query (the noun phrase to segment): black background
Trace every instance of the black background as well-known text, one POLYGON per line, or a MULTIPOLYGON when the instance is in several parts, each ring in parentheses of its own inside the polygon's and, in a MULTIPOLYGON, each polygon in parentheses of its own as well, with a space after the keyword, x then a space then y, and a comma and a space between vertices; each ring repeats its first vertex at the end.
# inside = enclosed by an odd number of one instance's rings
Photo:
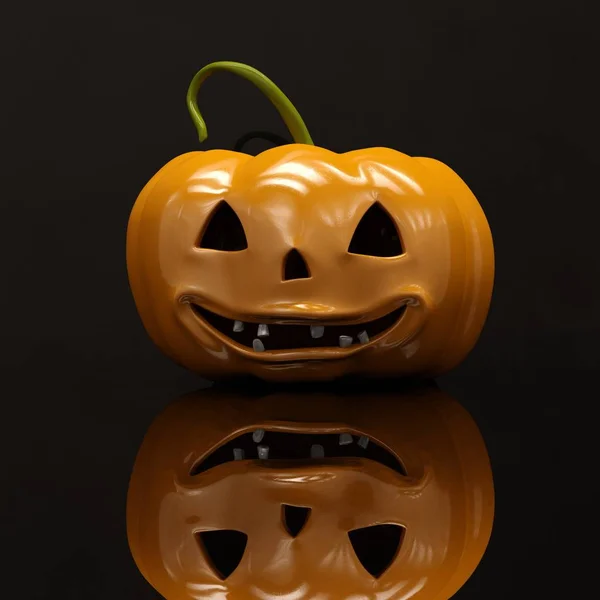
MULTIPOLYGON (((560 593, 573 598, 594 587, 596 455, 599 351, 598 183, 598 27, 589 3, 460 1, 370 2, 276 2, 166 3, 161 7, 129 3, 28 2, 2 9, 0 44, 2 51, 2 295, 2 526, 4 595, 23 599, 149 599, 157 596, 139 574, 128 552, 123 511, 129 474, 144 431, 167 402, 203 383, 164 358, 148 339, 137 316, 128 287, 124 254, 126 223, 133 202, 146 181, 170 158, 199 147, 184 101, 188 83, 199 68, 215 60, 235 60, 253 65, 278 83, 299 108, 317 144, 339 151, 371 146, 389 146, 411 155, 431 156, 446 162, 464 178, 485 208, 494 236, 498 263, 494 299, 485 331, 473 353, 455 372, 439 379, 473 414, 488 444, 497 490, 497 515, 488 553, 456 598, 528 598, 560 593)), ((206 148, 231 148, 239 136, 257 127, 287 134, 272 106, 249 83, 223 73, 205 84, 199 100, 210 130, 206 148)))

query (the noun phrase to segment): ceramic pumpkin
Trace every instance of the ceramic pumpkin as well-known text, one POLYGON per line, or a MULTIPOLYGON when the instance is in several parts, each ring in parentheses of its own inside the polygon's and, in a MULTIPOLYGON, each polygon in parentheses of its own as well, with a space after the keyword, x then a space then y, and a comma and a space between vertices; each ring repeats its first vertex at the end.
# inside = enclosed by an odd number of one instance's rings
POLYGON ((491 534, 494 510, 493 480, 486 449, 479 431, 469 414, 454 400, 434 387, 410 391, 374 394, 358 389, 353 394, 284 392, 261 397, 209 390, 186 396, 167 408, 152 424, 140 448, 131 477, 127 507, 128 539, 134 560, 144 577, 167 600, 217 599, 246 600, 329 598, 337 600, 447 600, 466 582, 482 558, 491 534))
POLYGON ((487 316, 493 284, 494 258, 491 233, 483 211, 472 192, 453 170, 435 159, 411 157, 388 148, 363 149, 340 154, 314 146, 302 120, 287 98, 261 73, 238 63, 215 63, 199 72, 188 91, 188 106, 203 140, 207 131, 194 100, 201 82, 216 69, 230 69, 255 82, 275 103, 297 142, 268 150, 256 156, 225 150, 195 151, 177 157, 161 169, 144 188, 132 209, 127 234, 127 262, 131 288, 141 319, 154 342, 176 362, 210 379, 250 374, 267 380, 331 380, 347 374, 371 377, 435 375, 458 365, 474 346, 487 316))

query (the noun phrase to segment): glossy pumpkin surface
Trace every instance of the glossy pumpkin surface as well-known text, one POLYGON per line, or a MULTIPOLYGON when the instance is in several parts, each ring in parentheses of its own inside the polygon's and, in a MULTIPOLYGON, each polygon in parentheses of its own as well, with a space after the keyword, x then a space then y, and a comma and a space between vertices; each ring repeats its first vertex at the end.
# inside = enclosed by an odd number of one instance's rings
POLYGON ((450 168, 433 159, 411 157, 391 149, 375 148, 339 154, 311 145, 292 144, 268 150, 255 157, 225 150, 188 153, 170 162, 145 187, 133 208, 128 229, 127 254, 130 281, 138 311, 151 337, 163 351, 184 366, 212 379, 248 373, 268 380, 331 379, 347 374, 382 377, 412 374, 432 375, 448 370, 463 360, 478 338, 488 312, 493 283, 494 264, 492 238, 484 213, 468 187, 450 168))
POLYGON ((347 374, 377 377, 438 374, 459 364, 476 343, 488 312, 494 277, 494 254, 490 230, 481 206, 465 183, 448 167, 435 159, 410 157, 393 149, 371 148, 340 154, 315 146, 296 108, 267 77, 246 64, 222 62, 209 65, 197 73, 188 89, 187 104, 202 142, 208 132, 195 100, 199 87, 214 71, 229 70, 253 82, 269 97, 292 132, 295 142, 253 156, 226 150, 187 153, 172 160, 153 177, 140 194, 131 213, 127 234, 127 263, 131 288, 142 322, 156 344, 178 363, 210 379, 252 375, 268 380, 331 380, 347 374))

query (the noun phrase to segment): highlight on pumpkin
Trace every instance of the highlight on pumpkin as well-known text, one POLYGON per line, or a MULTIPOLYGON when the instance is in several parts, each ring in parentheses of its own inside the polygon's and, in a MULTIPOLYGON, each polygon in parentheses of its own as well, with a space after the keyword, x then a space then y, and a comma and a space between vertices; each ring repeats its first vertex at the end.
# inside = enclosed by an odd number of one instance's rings
POLYGON ((300 114, 292 103, 279 87, 262 73, 250 66, 240 63, 225 61, 210 63, 200 70, 193 78, 187 93, 187 108, 198 133, 200 142, 206 141, 208 134, 206 124, 202 116, 197 103, 197 98, 200 88, 206 79, 215 72, 220 71, 230 72, 240 76, 254 84, 259 90, 265 94, 278 111, 293 137, 295 143, 315 145, 306 126, 300 114))

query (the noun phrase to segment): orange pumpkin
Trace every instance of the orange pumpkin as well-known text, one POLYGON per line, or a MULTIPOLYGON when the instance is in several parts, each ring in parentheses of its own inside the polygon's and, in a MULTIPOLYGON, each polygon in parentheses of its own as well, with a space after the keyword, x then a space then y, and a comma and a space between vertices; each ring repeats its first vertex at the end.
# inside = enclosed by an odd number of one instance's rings
POLYGON ((392 149, 372 148, 339 154, 314 146, 298 114, 273 91, 273 84, 249 67, 218 63, 202 70, 192 83, 187 100, 202 137, 207 134, 193 98, 201 82, 216 68, 236 69, 269 93, 299 142, 268 150, 256 156, 225 150, 187 153, 172 160, 150 180, 133 206, 127 234, 127 261, 131 287, 140 316, 153 341, 176 362, 211 379, 248 374, 269 380, 329 380, 348 374, 367 376, 434 375, 455 367, 470 352, 482 329, 489 308, 494 276, 494 257, 491 233, 482 209, 465 183, 447 166, 431 158, 413 158, 392 149))
POLYGON ((200 598, 225 598, 229 600, 330 598, 338 600, 372 598, 378 600, 447 600, 466 582, 482 558, 491 534, 494 510, 493 480, 485 445, 471 416, 455 401, 434 387, 376 394, 359 389, 350 394, 297 392, 281 392, 261 397, 248 397, 234 391, 208 390, 186 396, 167 408, 150 427, 139 451, 131 478, 127 507, 128 538, 133 557, 144 578, 167 600, 190 600, 200 598))

